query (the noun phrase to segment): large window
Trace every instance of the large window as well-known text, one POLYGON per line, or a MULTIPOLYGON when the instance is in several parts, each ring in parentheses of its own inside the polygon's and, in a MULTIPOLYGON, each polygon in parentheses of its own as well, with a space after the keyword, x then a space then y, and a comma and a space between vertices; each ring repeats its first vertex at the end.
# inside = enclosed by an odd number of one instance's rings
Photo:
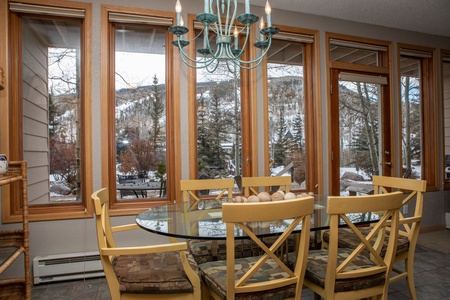
POLYGON ((173 47, 167 47, 169 34, 167 29, 172 23, 172 19, 152 16, 150 11, 143 11, 117 12, 112 8, 105 8, 104 12, 108 21, 108 31, 109 59, 111 63, 108 67, 109 79, 107 83, 108 95, 107 107, 108 121, 107 134, 111 141, 109 149, 107 174, 111 205, 119 207, 139 206, 150 200, 154 203, 161 201, 167 201, 169 193, 169 187, 173 185, 173 172, 169 172, 171 165, 171 144, 173 133, 170 129, 170 96, 171 84, 167 81, 168 75, 168 57, 173 47))
MULTIPOLYGON (((314 191, 315 177, 314 151, 316 143, 313 137, 314 132, 313 77, 313 33, 303 34, 291 32, 284 32, 282 27, 282 31, 272 43, 265 62, 254 71, 240 70, 231 73, 225 63, 219 65, 214 74, 202 69, 195 70, 196 85, 195 106, 196 131, 191 135, 196 141, 195 147, 191 147, 197 165, 191 164, 192 168, 197 168, 197 173, 190 175, 205 178, 235 177, 238 188, 240 176, 293 176, 292 190, 314 191), (261 86, 263 96, 257 99, 256 80, 261 75, 267 76, 261 86)), ((254 54, 251 48, 243 52, 248 60, 254 54)), ((197 48, 202 47, 203 43, 200 38, 197 42, 197 48)))
POLYGON ((437 124, 436 111, 437 105, 435 100, 433 71, 432 50, 424 49, 410 48, 405 46, 400 48, 400 80, 401 118, 401 141, 402 173, 403 177, 409 178, 426 179, 428 185, 437 189, 437 169, 431 166, 437 166, 437 124))
POLYGON ((267 61, 268 93, 268 125, 269 171, 271 176, 283 176, 290 175, 292 179, 291 190, 306 190, 306 168, 307 154, 306 147, 307 143, 305 131, 306 121, 304 66, 305 47, 303 43, 294 41, 280 40, 274 40, 267 61))
MULTIPOLYGON (((76 4, 63 8, 10 3, 11 20, 10 25, 13 29, 11 37, 11 48, 16 46, 21 51, 11 51, 14 64, 12 75, 14 84, 11 100, 12 114, 19 117, 11 117, 10 160, 28 160, 28 180, 30 219, 60 218, 82 216, 85 209, 91 206, 84 200, 90 191, 90 184, 86 180, 90 167, 90 162, 86 155, 86 142, 89 138, 91 129, 85 121, 90 115, 86 105, 86 80, 90 79, 86 66, 90 59, 86 54, 86 17, 89 5, 76 4)), ((16 203, 11 203, 11 208, 20 208, 16 203)))
POLYGON ((366 194, 371 193, 373 188, 371 184, 372 176, 377 175, 390 176, 393 159, 391 145, 391 132, 390 127, 391 115, 388 79, 388 43, 378 41, 362 41, 356 38, 333 38, 329 39, 329 56, 331 68, 331 98, 330 109, 331 119, 330 123, 332 180, 331 187, 332 195, 366 194))

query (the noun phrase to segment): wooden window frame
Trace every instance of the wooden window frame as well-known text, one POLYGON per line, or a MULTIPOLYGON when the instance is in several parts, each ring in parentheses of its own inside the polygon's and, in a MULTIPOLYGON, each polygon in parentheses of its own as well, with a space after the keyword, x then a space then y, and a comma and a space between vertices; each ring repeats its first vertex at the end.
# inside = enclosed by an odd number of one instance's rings
MULTIPOLYGON (((169 199, 173 199, 179 189, 175 182, 179 182, 181 165, 179 121, 180 116, 179 105, 179 78, 173 74, 179 74, 179 68, 175 62, 179 59, 172 46, 166 49, 166 114, 167 134, 173 134, 167 138, 167 171, 166 198, 160 201, 153 199, 132 199, 124 201, 116 201, 116 190, 115 139, 115 92, 111 87, 115 81, 114 67, 109 67, 115 65, 114 53, 115 51, 112 26, 109 21, 109 13, 116 13, 127 15, 141 16, 148 21, 147 16, 172 20, 176 19, 174 13, 145 9, 107 5, 102 5, 101 42, 101 75, 102 79, 101 86, 101 92, 102 98, 101 105, 102 117, 101 121, 102 127, 102 144, 107 155, 102 155, 102 186, 110 187, 110 212, 111 216, 126 215, 134 215, 149 207, 168 203, 169 199)), ((171 45, 172 37, 168 35, 166 45, 171 45)))
MULTIPOLYGON (((189 137, 189 179, 198 179, 198 167, 197 163, 198 159, 197 138, 197 107, 196 90, 197 80, 196 69, 188 67, 187 71, 189 80, 188 95, 188 103, 189 137)), ((241 113, 242 119, 247 118, 250 120, 254 120, 255 108, 256 98, 253 90, 249 83, 254 76, 255 69, 250 70, 245 70, 240 73, 241 101, 241 113)), ((247 123, 242 128, 241 139, 249 142, 247 146, 242 148, 242 156, 248 158, 248 165, 242 165, 242 176, 249 176, 253 173, 257 165, 257 147, 254 147, 256 139, 255 135, 250 134, 251 130, 256 128, 255 122, 247 123)), ((243 58, 245 61, 251 55, 255 55, 254 47, 249 47, 249 51, 244 51, 243 58)), ((192 28, 195 28, 196 19, 194 14, 188 14, 188 24, 192 24, 192 28)), ((191 57, 195 57, 195 47, 190 47, 187 54, 191 57)), ((195 30, 190 30, 188 34, 188 39, 191 40, 195 38, 195 30)), ((251 41, 249 44, 253 44, 251 41)))
MULTIPOLYGON (((317 194, 322 194, 323 190, 322 161, 320 157, 322 146, 322 141, 320 137, 322 136, 322 128, 319 116, 320 116, 321 104, 319 100, 320 90, 320 81, 319 72, 317 72, 319 54, 318 31, 285 26, 280 26, 276 25, 280 28, 281 37, 277 40, 289 40, 289 36, 301 38, 303 36, 311 42, 303 43, 304 55, 303 67, 304 89, 305 118, 304 122, 305 130, 306 176, 306 184, 305 191, 317 194)), ((264 133, 264 175, 269 176, 270 167, 269 166, 270 157, 269 144, 269 130, 268 93, 264 92, 263 97, 264 133)), ((268 91, 267 59, 265 59, 263 70, 263 92, 268 91)))
MULTIPOLYGON (((332 99, 338 95, 333 92, 332 82, 335 81, 340 71, 347 71, 362 74, 373 75, 380 74, 385 75, 389 78, 388 82, 389 86, 383 87, 381 92, 385 104, 381 107, 386 120, 390 122, 389 127, 393 128, 394 117, 392 112, 393 108, 392 80, 389 76, 391 72, 391 43, 386 41, 346 35, 327 32, 325 40, 327 41, 325 47, 326 47, 327 81, 327 98, 328 96, 327 120, 333 120, 332 115, 332 111, 338 110, 336 99, 332 99), (379 66, 373 66, 346 62, 332 61, 330 55, 330 43, 340 41, 344 44, 354 44, 356 48, 362 47, 361 50, 366 45, 374 50, 380 49, 379 66)), ((328 123, 328 143, 329 147, 327 161, 330 168, 328 172, 328 183, 329 181, 328 192, 332 195, 339 195, 340 187, 333 183, 339 175, 339 160, 334 160, 333 155, 335 145, 339 145, 339 134, 334 134, 333 128, 339 128, 339 121, 334 119, 334 123, 330 121, 328 123)), ((382 140, 384 149, 393 149, 394 141, 394 135, 391 131, 389 138, 384 134, 382 140)), ((384 153, 382 161, 391 161, 393 166, 397 164, 396 156, 384 153)), ((390 171, 384 166, 384 173, 393 174, 394 170, 390 171)), ((383 131, 387 129, 384 125, 383 131)))
MULTIPOLYGON (((450 58, 450 50, 441 50, 441 57, 440 61, 441 67, 441 103, 440 105, 442 113, 441 120, 442 118, 442 142, 443 140, 442 146, 443 160, 444 160, 442 165, 445 165, 445 154, 446 156, 445 149, 446 144, 445 141, 445 128, 444 107, 444 80, 443 71, 444 57, 448 58, 449 56, 450 58)), ((446 182, 446 174, 445 172, 442 174, 443 178, 443 189, 446 190, 450 190, 450 182, 446 182)))
MULTIPOLYGON (((436 77, 437 61, 436 49, 432 48, 399 43, 397 46, 397 69, 399 75, 397 79, 398 92, 397 96, 398 100, 398 110, 401 115, 401 96, 400 81, 401 77, 400 70, 400 60, 402 55, 402 51, 421 52, 429 53, 432 58, 421 58, 421 76, 420 80, 421 88, 422 124, 421 150, 422 154, 422 179, 427 180, 427 191, 434 191, 439 190, 439 186, 438 181, 440 169, 435 166, 439 166, 438 143, 438 118, 435 117, 439 114, 438 110, 437 91, 438 90, 436 77)), ((401 140, 402 136, 401 116, 400 114, 398 119, 399 137, 401 140)), ((401 148, 401 141, 399 141, 400 149, 400 158, 397 167, 401 171, 401 157, 402 153, 401 148)))
MULTIPOLYGON (((91 69, 91 54, 92 16, 92 5, 88 3, 73 2, 62 0, 56 4, 52 1, 44 1, 26 0, 19 3, 38 5, 43 7, 56 8, 81 9, 85 12, 81 27, 81 45, 82 49, 81 76, 81 104, 82 140, 81 160, 82 203, 33 205, 29 205, 29 220, 34 221, 84 218, 92 213, 92 206, 90 201, 86 201, 92 192, 92 183, 91 134, 92 130, 91 117, 91 84, 92 80, 91 69)), ((22 116, 22 93, 20 88, 21 76, 21 54, 19 37, 21 36, 21 23, 17 13, 10 12, 8 1, 1 1, 1 35, 8 38, 4 51, 5 55, 0 58, 0 62, 6 66, 4 71, 8 81, 2 97, 5 104, 0 121, 1 128, 5 128, 4 133, 1 138, 2 149, 8 156, 9 160, 23 160, 22 129, 22 123, 18 122, 19 118, 12 118, 4 112, 8 112, 12 115, 22 116)), ((2 223, 21 222, 21 210, 17 187, 2 189, 2 223)))

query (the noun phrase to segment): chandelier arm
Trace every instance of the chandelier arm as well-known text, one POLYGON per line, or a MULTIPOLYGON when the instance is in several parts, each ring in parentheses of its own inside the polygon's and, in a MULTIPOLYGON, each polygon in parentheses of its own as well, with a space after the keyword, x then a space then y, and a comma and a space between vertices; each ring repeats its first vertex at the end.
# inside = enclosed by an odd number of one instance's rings
POLYGON ((217 59, 215 65, 213 69, 208 69, 209 65, 204 67, 205 68, 207 72, 211 73, 215 72, 218 67, 219 63, 219 62, 217 59))
POLYGON ((252 60, 247 61, 243 60, 239 59, 241 58, 237 58, 234 60, 239 62, 239 64, 249 65, 254 63, 258 63, 258 65, 259 65, 264 56, 267 54, 271 44, 272 40, 273 39, 269 38, 268 41, 269 42, 268 47, 267 46, 264 50, 260 50, 262 51, 260 55, 256 58, 252 60))
POLYGON ((234 0, 234 10, 231 19, 229 19, 229 17, 231 6, 230 1, 228 1, 228 6, 227 15, 227 19, 226 17, 227 22, 226 27, 227 25, 227 30, 226 34, 230 36, 232 36, 233 28, 234 23, 235 23, 237 7, 237 0, 234 0))
POLYGON ((190 63, 187 62, 189 61, 196 64, 204 64, 208 65, 214 62, 215 58, 213 57, 207 60, 206 59, 206 57, 202 57, 206 60, 200 59, 201 60, 191 58, 183 49, 183 47, 181 47, 180 40, 178 40, 178 46, 180 54, 183 60, 188 66, 196 68, 190 63))
POLYGON ((216 65, 213 70, 212 72, 214 72, 218 65, 218 60, 213 59, 205 60, 194 60, 191 58, 185 55, 181 55, 182 60, 187 66, 192 68, 195 69, 204 69, 208 70, 209 73, 210 71, 208 69, 209 66, 214 64, 215 63, 216 65), (192 62, 195 62, 195 64, 190 63, 192 62))
MULTIPOLYGON (((239 57, 241 56, 248 43, 250 35, 250 26, 247 25, 245 26, 246 30, 245 39, 240 52, 238 56, 239 57)), ((243 28, 242 30, 244 30, 243 28)))
POLYGON ((218 19, 216 23, 214 23, 217 31, 216 34, 222 35, 223 33, 222 24, 221 11, 220 13, 219 1, 216 1, 216 3, 217 15, 218 19))

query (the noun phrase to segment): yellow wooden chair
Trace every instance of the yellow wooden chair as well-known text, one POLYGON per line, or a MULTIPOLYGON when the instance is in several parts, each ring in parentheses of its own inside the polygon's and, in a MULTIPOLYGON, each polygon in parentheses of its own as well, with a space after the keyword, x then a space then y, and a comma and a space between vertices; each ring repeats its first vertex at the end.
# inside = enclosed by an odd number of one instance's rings
MULTIPOLYGON (((403 206, 412 207, 414 198, 415 200, 415 206, 414 213, 410 216, 405 216, 400 212, 400 222, 395 260, 395 263, 404 262, 404 268, 398 268, 394 265, 390 280, 391 283, 401 279, 406 278, 409 292, 411 299, 417 299, 414 280, 414 255, 419 233, 423 207, 423 194, 426 190, 426 180, 407 179, 403 178, 382 176, 373 176, 374 194, 388 193, 392 190, 400 190, 404 193, 403 206)), ((339 243, 341 247, 355 248, 357 244, 351 233, 346 229, 339 229, 342 231, 339 239, 339 243)), ((328 244, 328 232, 323 235, 324 245, 328 244)), ((385 251, 387 245, 381 245, 379 250, 382 255, 385 251)), ((371 228, 361 229, 364 233, 368 232, 371 228)))
POLYGON ((402 238, 407 240, 406 247, 397 247, 395 262, 404 262, 404 270, 397 268, 394 264, 393 272, 390 281, 391 283, 401 279, 406 278, 410 296, 411 299, 417 299, 414 280, 414 256, 420 229, 423 207, 423 194, 426 190, 426 180, 420 180, 380 176, 373 176, 374 194, 383 193, 388 193, 388 189, 398 189, 405 193, 405 197, 402 205, 412 206, 412 201, 415 197, 415 208, 412 216, 405 216, 400 212, 399 242, 402 238))
POLYGON ((91 197, 93 201, 99 251, 110 293, 112 300, 139 299, 186 299, 201 300, 201 284, 199 276, 193 270, 197 265, 186 257, 187 244, 182 242, 160 245, 132 247, 117 247, 112 233, 140 228, 137 224, 133 224, 111 227, 109 215, 109 203, 108 188, 103 188, 93 193, 91 197))
POLYGON ((328 249, 312 250, 309 253, 304 285, 325 299, 358 299, 378 296, 379 299, 387 299, 389 280, 395 255, 399 222, 399 210, 402 204, 403 195, 400 191, 395 193, 361 196, 357 197, 347 196, 329 196, 327 202, 327 212, 330 218, 329 244, 328 249), (364 235, 359 228, 352 223, 347 214, 368 212, 381 212, 382 216, 378 222, 374 223, 368 235, 364 235), (340 248, 338 243, 340 230, 337 229, 342 219, 360 242, 355 249, 340 248), (378 243, 370 243, 375 237, 379 237, 378 242, 383 243, 385 238, 387 246, 384 256, 380 255, 377 250, 378 243), (365 248, 374 256, 372 260, 361 253, 365 248), (392 230, 390 234, 385 234, 387 225, 392 230))
MULTIPOLYGON (((290 191, 291 180, 291 176, 265 176, 261 177, 242 177, 242 186, 244 197, 248 197, 251 195, 256 195, 260 192, 260 188, 266 188, 269 193, 271 189, 275 188, 271 193, 272 194, 278 191, 282 191, 286 193, 290 191)), ((281 252, 287 252, 292 251, 294 246, 295 240, 295 235, 294 235, 288 239, 283 247, 278 250, 281 252)), ((268 237, 264 239, 266 245, 271 245, 274 241, 273 237, 268 237)))
POLYGON ((242 186, 244 197, 248 197, 253 194, 254 195, 258 195, 259 191, 259 187, 278 187, 277 191, 282 190, 287 194, 290 190, 291 180, 291 176, 267 176, 265 177, 242 177, 242 186))
MULTIPOLYGON (((189 202, 190 208, 188 209, 198 209, 200 201, 216 200, 221 202, 224 197, 228 202, 232 202, 233 197, 234 179, 232 178, 226 178, 224 179, 209 179, 187 180, 180 180, 180 189, 182 193, 182 198, 184 202, 189 202), (209 191, 214 190, 218 192, 218 194, 206 195, 202 198, 199 194, 200 191, 209 191)), ((226 244, 224 240, 188 240, 188 247, 189 251, 192 255, 197 263, 201 263, 224 258, 226 254, 226 244)), ((250 251, 247 243, 243 242, 239 251, 250 251)))
POLYGON ((309 243, 310 223, 310 217, 314 209, 314 197, 306 197, 305 198, 272 202, 250 203, 223 203, 222 219, 226 224, 226 232, 227 252, 226 259, 214 262, 209 262, 199 265, 205 283, 214 299, 301 299, 301 294, 309 243), (286 224, 286 230, 278 238, 271 247, 267 247, 249 228, 254 224, 260 222, 268 222, 283 219, 294 219, 286 224), (293 269, 289 268, 276 254, 277 250, 289 236, 294 228, 301 223, 303 228, 300 234, 298 246, 295 257, 295 265, 293 269), (234 249, 236 240, 234 234, 236 230, 243 230, 263 251, 262 255, 244 258, 236 258, 234 249))
POLYGON ((221 202, 223 198, 226 197, 227 201, 232 202, 234 183, 234 178, 225 178, 223 179, 207 179, 185 180, 180 180, 180 189, 182 193, 182 198, 184 202, 191 201, 191 207, 197 206, 200 199, 199 192, 204 191, 214 190, 218 190, 220 192, 218 194, 208 195, 203 198, 206 199, 214 199, 221 202))

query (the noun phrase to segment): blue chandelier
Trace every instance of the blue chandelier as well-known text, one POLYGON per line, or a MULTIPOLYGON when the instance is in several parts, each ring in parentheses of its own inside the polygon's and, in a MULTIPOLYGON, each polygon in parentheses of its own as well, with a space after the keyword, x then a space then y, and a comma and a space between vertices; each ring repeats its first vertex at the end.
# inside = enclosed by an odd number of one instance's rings
POLYGON ((195 38, 189 41, 182 38, 189 30, 184 24, 181 14, 182 9, 180 0, 177 0, 175 8, 176 12, 176 25, 169 28, 170 32, 178 37, 171 43, 178 48, 183 62, 190 67, 198 69, 205 69, 212 74, 215 71, 221 62, 225 63, 229 71, 235 73, 239 68, 246 69, 252 69, 256 67, 260 64, 270 48, 272 41, 272 36, 280 31, 279 28, 272 26, 271 19, 271 6, 267 0, 265 7, 267 26, 264 26, 264 19, 261 18, 260 25, 260 37, 253 45, 261 50, 260 55, 255 59, 246 61, 241 59, 250 37, 252 34, 251 25, 259 21, 260 19, 257 15, 250 13, 250 0, 245 0, 245 12, 237 17, 237 0, 204 0, 204 12, 197 14, 196 19, 203 24, 203 28, 195 38), (203 47, 196 50, 199 56, 192 58, 185 52, 184 48, 203 35, 203 47), (246 35, 241 48, 239 44, 239 35, 246 35), (211 48, 210 37, 215 37, 215 50, 211 48), (243 25, 237 25, 236 20, 243 25))

